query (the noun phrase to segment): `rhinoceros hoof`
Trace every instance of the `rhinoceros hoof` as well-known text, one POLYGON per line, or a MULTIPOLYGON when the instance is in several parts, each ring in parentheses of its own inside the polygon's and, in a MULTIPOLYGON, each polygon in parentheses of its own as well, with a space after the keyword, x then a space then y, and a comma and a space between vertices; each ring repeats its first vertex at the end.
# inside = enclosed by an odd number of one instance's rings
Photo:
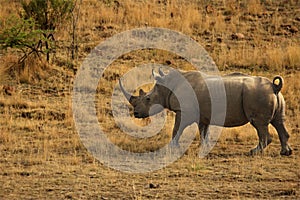
POLYGON ((257 148, 251 149, 249 153, 250 153, 250 155, 254 156, 255 155, 262 154, 263 151, 260 149, 256 147, 257 148))
POLYGON ((292 150, 289 146, 288 148, 284 149, 281 150, 280 154, 284 156, 290 156, 292 154, 292 150))

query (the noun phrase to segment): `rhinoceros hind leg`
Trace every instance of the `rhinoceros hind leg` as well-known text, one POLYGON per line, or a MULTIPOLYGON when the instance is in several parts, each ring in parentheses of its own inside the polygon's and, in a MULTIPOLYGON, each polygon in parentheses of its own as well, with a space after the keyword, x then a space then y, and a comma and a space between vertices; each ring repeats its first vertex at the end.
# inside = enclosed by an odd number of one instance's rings
POLYGON ((272 139, 269 133, 268 129, 268 125, 260 125, 253 123, 251 124, 256 128, 259 139, 259 143, 258 144, 255 148, 250 151, 250 154, 253 155, 258 153, 262 153, 264 148, 268 146, 272 141, 272 139))
POLYGON ((290 146, 288 144, 283 148, 281 149, 280 154, 284 156, 290 156, 292 154, 292 150, 290 146))
POLYGON ((283 122, 274 121, 270 123, 275 127, 275 128, 278 134, 280 141, 281 145, 281 149, 280 154, 283 155, 288 156, 292 154, 292 150, 290 146, 288 144, 289 135, 283 122))

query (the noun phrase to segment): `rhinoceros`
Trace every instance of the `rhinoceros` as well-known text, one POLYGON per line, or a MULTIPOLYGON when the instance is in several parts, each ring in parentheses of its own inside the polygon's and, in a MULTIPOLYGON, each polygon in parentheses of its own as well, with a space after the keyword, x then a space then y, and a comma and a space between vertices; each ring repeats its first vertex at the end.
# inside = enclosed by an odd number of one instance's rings
MULTIPOLYGON (((120 88, 126 98, 133 107, 135 118, 145 118, 158 113, 164 109, 168 109, 175 112, 175 122, 172 135, 172 140, 177 145, 181 134, 186 126, 196 122, 198 126, 202 141, 207 137, 210 125, 214 125, 226 127, 235 127, 244 125, 249 122, 256 130, 258 135, 259 141, 257 146, 249 151, 252 155, 263 152, 263 149, 271 143, 272 139, 269 133, 268 126, 270 124, 274 126, 279 136, 281 144, 281 149, 280 154, 288 156, 292 154, 292 150, 288 143, 289 136, 285 124, 285 103, 284 98, 280 91, 283 85, 283 78, 280 76, 275 76, 272 82, 268 79, 264 77, 247 75, 240 73, 233 73, 218 78, 214 75, 208 75, 198 71, 190 71, 186 72, 173 69, 166 75, 163 70, 159 69, 159 74, 152 70, 152 74, 156 82, 153 88, 147 93, 140 89, 138 96, 134 96, 125 90, 120 79, 119 82, 120 88), (225 89, 226 107, 223 123, 219 124, 211 120, 212 109, 211 108, 212 97, 206 83, 211 82, 210 86, 221 82, 225 89), (187 94, 182 89, 182 81, 177 81, 174 74, 179 73, 188 82, 196 95, 198 108, 194 108, 183 110, 180 106, 178 96, 187 94), (188 116, 192 116, 188 123, 181 125, 181 120, 183 115, 188 116), (172 89, 165 86, 167 82, 172 82, 172 89), (195 112, 199 112, 199 118, 195 117, 195 112), (158 103, 160 106, 153 108, 158 103), (176 96, 174 91, 177 91, 176 96)), ((186 102, 186 105, 193 107, 192 103, 186 102)), ((185 101, 190 101, 188 96, 185 101)))

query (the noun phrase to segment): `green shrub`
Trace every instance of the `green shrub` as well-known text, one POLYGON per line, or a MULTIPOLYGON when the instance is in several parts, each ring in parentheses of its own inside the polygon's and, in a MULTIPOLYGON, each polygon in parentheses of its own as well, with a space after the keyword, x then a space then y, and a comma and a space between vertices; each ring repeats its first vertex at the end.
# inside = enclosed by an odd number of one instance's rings
POLYGON ((19 50, 24 54, 20 60, 20 61, 32 53, 36 53, 38 54, 43 53, 41 46, 42 41, 43 43, 43 31, 37 28, 34 20, 30 18, 28 19, 19 18, 15 16, 11 16, 11 17, 1 23, 0 40, 0 50, 6 50, 10 48, 19 50))
POLYGON ((21 73, 26 68, 31 71, 38 71, 33 69, 32 61, 38 59, 37 62, 44 60, 40 58, 44 55, 49 63, 51 53, 55 52, 55 31, 72 16, 72 13, 75 6, 73 0, 21 0, 21 4, 22 10, 18 16, 12 16, 0 21, 0 50, 3 52, 9 50, 9 52, 19 56, 18 62, 11 67, 12 70, 21 73))
POLYGON ((37 25, 36 29, 37 28, 43 31, 45 51, 47 58, 48 62, 50 58, 50 54, 55 47, 50 44, 55 40, 54 35, 54 31, 64 22, 71 17, 72 12, 74 8, 74 0, 32 0, 28 2, 24 0, 21 1, 23 11, 20 16, 24 19, 33 19, 37 25))

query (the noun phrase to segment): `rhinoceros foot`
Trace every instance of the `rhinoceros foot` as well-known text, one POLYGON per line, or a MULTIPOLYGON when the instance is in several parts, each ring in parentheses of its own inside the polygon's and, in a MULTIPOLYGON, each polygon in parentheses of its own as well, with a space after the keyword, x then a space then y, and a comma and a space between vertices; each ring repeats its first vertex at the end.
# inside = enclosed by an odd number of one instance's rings
POLYGON ((292 150, 290 146, 289 148, 289 145, 286 145, 286 147, 281 149, 280 155, 286 156, 290 156, 292 154, 292 150))
POLYGON ((263 152, 263 150, 261 148, 257 147, 255 148, 250 150, 249 154, 252 156, 256 155, 264 153, 263 152))

